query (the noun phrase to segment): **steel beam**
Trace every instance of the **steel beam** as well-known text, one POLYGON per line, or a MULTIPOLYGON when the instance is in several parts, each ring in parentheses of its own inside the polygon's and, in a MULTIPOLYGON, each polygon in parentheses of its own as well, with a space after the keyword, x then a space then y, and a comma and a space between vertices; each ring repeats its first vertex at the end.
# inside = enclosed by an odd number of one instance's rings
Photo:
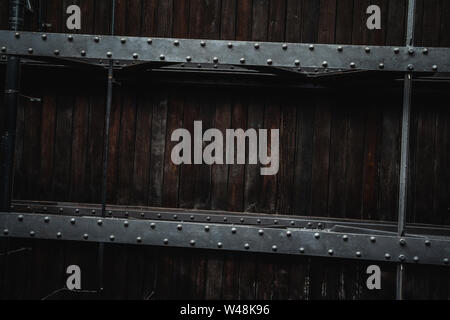
POLYGON ((221 250, 246 252, 314 256, 335 258, 408 263, 415 264, 448 265, 450 254, 450 240, 391 236, 335 232, 327 230, 308 230, 300 228, 287 228, 247 226, 238 225, 234 226, 209 223, 106 218, 86 217, 75 217, 55 215, 5 213, 0 215, 1 237, 29 238, 143 245, 221 250))
POLYGON ((140 62, 181 63, 185 62, 240 65, 253 66, 319 68, 351 70, 376 70, 409 72, 450 72, 450 48, 440 48, 371 46, 317 44, 288 44, 267 42, 259 43, 244 41, 202 40, 185 39, 149 38, 48 33, 0 31, 0 46, 4 54, 8 54, 32 57, 55 57, 67 59, 75 59, 90 60, 94 63, 111 59, 123 61, 140 62))

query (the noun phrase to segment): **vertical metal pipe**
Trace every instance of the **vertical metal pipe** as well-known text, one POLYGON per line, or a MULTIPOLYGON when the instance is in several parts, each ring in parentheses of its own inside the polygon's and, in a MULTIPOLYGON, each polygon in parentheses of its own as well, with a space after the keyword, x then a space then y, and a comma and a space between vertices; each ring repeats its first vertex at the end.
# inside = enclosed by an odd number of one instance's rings
MULTIPOLYGON (((403 107, 402 120, 401 153, 399 192, 398 227, 398 236, 404 236, 405 232, 407 201, 408 188, 409 156, 410 120, 411 112, 412 84, 412 73, 406 73, 404 80, 403 107)), ((416 1, 414 0, 409 0, 408 7, 408 14, 406 34, 406 46, 414 46, 415 11, 416 1)), ((400 263, 397 268, 396 295, 397 300, 403 300, 403 291, 404 265, 400 263)))
MULTIPOLYGON (((2 211, 9 211, 11 206, 12 189, 13 181, 14 159, 17 115, 17 108, 19 93, 20 71, 20 58, 15 56, 9 56, 6 70, 5 89, 5 107, 6 105, 5 130, 1 140, 1 151, 2 155, 1 172, 2 180, 0 184, 0 206, 2 211)), ((11 30, 18 31, 23 28, 24 6, 24 0, 11 0, 9 6, 10 10, 9 15, 9 26, 11 30)))

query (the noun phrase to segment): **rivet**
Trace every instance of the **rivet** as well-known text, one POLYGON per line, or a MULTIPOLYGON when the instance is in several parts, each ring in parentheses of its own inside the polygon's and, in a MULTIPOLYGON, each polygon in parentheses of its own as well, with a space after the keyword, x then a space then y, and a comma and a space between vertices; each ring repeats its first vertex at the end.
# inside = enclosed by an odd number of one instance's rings
POLYGON ((343 241, 348 241, 348 237, 349 236, 345 235, 342 237, 343 241))
POLYGON ((422 52, 423 54, 427 55, 429 51, 428 50, 427 48, 424 48, 422 52))
POLYGON ((302 246, 299 250, 299 252, 303 254, 305 251, 305 250, 302 246))
POLYGON ((234 235, 235 234, 237 233, 237 229, 236 228, 232 228, 231 231, 234 235))
POLYGON ((225 216, 223 219, 224 222, 227 222, 228 220, 227 216, 226 218, 225 216))
POLYGON ((201 41, 200 44, 203 48, 204 47, 206 46, 206 42, 205 41, 201 41))
POLYGON ((241 58, 240 61, 241 64, 245 64, 246 61, 245 58, 241 58))
POLYGON ((245 249, 248 250, 250 249, 250 246, 247 242, 244 246, 245 249))
POLYGON ((20 33, 18 32, 16 32, 15 35, 16 38, 20 38, 20 33))
POLYGON ((177 228, 180 232, 183 228, 183 227, 181 224, 177 226, 177 228))
POLYGON ((283 50, 287 50, 288 49, 288 45, 287 44, 283 44, 282 48, 283 50))
POLYGON ((417 263, 418 262, 420 261, 419 257, 417 256, 416 255, 413 259, 413 261, 417 263))
POLYGON ((209 217, 206 217, 207 222, 208 221, 211 221, 211 217, 207 216, 209 217))
POLYGON ((54 50, 54 55, 59 55, 60 51, 58 50, 54 50))
POLYGON ((190 220, 195 220, 195 216, 191 215, 190 218, 190 220))
POLYGON ((124 221, 124 227, 128 227, 129 226, 129 222, 128 221, 124 221))
POLYGON ((19 221, 23 221, 24 217, 23 215, 19 215, 18 218, 19 221))
POLYGON ((155 223, 151 223, 150 226, 153 230, 154 229, 156 228, 156 224, 155 223))
POLYGON ((264 235, 264 231, 263 230, 259 230, 258 233, 261 237, 262 236, 264 235))
POLYGON ((401 246, 405 246, 406 244, 406 240, 404 239, 400 239, 399 243, 401 246))
POLYGON ((276 245, 273 245, 272 247, 272 251, 276 252, 278 249, 276 245))
POLYGON ((95 35, 94 40, 97 44, 100 40, 101 39, 97 36, 96 37, 95 35))
POLYGON ((261 224, 261 220, 259 219, 257 219, 257 223, 260 224, 261 224))
POLYGON ((380 63, 379 65, 379 69, 384 69, 384 63, 380 63))
POLYGON ((205 232, 209 232, 210 231, 210 227, 209 226, 205 226, 204 228, 205 232))
POLYGON ((190 243, 191 246, 195 246, 196 244, 195 240, 191 240, 190 243))
POLYGON ((448 265, 449 263, 449 259, 448 258, 444 258, 443 261, 444 264, 448 265))
POLYGON ((84 50, 81 51, 81 56, 85 56, 86 55, 86 51, 84 50))
POLYGON ((223 246, 224 245, 220 242, 218 242, 217 245, 218 248, 222 248, 223 246))
POLYGON ((178 40, 175 40, 174 43, 175 46, 179 46, 179 44, 180 44, 178 40))
POLYGON ((310 51, 314 50, 314 45, 309 45, 309 50, 312 50, 310 51))
POLYGON ((426 246, 429 247, 431 246, 431 242, 428 240, 426 240, 425 243, 426 246))
POLYGON ((370 240, 373 244, 374 243, 376 242, 376 238, 372 236, 371 238, 370 236, 370 240))
POLYGON ((274 224, 276 225, 280 222, 278 220, 274 220, 274 224))
MULTIPOLYGON (((79 213, 79 209, 75 209, 75 213, 79 214, 77 213, 79 213)), ((46 211, 46 208, 43 209, 46 211)))
POLYGON ((343 50, 343 47, 342 46, 338 46, 337 50, 340 52, 344 51, 343 50))
POLYGON ((311 228, 312 227, 312 223, 310 222, 308 222, 307 225, 307 227, 311 228))
POLYGON ((273 60, 272 59, 268 59, 267 62, 268 65, 272 65, 273 64, 273 60))
POLYGON ((219 59, 216 57, 214 57, 213 60, 214 63, 218 63, 219 59))
POLYGON ((331 255, 335 254, 334 253, 334 252, 331 248, 329 251, 328 249, 328 254, 331 255))
POLYGON ((84 234, 83 237, 83 239, 87 240, 88 238, 88 234, 84 234))
POLYGON ((76 223, 76 221, 73 217, 70 221, 70 222, 72 225, 76 223))
POLYGON ((229 49, 233 48, 233 44, 232 43, 228 43, 227 47, 228 45, 228 48, 231 48, 229 49))
POLYGON ((366 53, 370 53, 371 51, 370 47, 366 47, 365 50, 366 53))
POLYGON ((192 60, 191 56, 187 56, 186 59, 187 62, 190 62, 192 60))
POLYGON ((141 237, 137 237, 136 240, 139 244, 140 243, 142 242, 142 238, 141 237))
POLYGON ((50 218, 49 217, 45 217, 44 220, 45 223, 49 223, 50 222, 50 218))
POLYGON ((73 36, 71 35, 69 35, 68 38, 69 41, 73 41, 73 36))
POLYGON ((150 39, 147 39, 147 42, 150 46, 152 43, 152 39, 148 38, 150 39))
POLYGON ((322 64, 322 66, 326 68, 327 66, 328 68, 328 62, 327 61, 323 61, 322 64))
POLYGON ((260 48, 260 44, 259 43, 255 43, 254 46, 255 49, 259 49, 260 48))
POLYGON ((145 213, 143 212, 141 212, 140 215, 142 218, 145 217, 145 213))
POLYGON ((432 67, 433 71, 437 71, 438 70, 438 66, 437 65, 433 65, 432 67))
POLYGON ((162 215, 158 213, 157 216, 159 218, 163 217, 162 216, 162 215))
POLYGON ((412 55, 415 53, 415 52, 413 48, 409 48, 408 51, 409 54, 412 55))
POLYGON ((240 218, 240 222, 243 223, 245 222, 244 218, 240 218))
POLYGON ((166 246, 169 242, 169 241, 167 238, 163 240, 163 242, 166 246))
POLYGON ((292 232, 291 231, 287 231, 286 233, 287 237, 291 237, 292 236, 292 232))
POLYGON ((28 51, 29 54, 32 54, 33 52, 33 48, 29 48, 28 51))
POLYGON ((108 58, 111 58, 112 56, 112 52, 107 52, 107 54, 106 54, 108 58))
POLYGON ((126 43, 126 39, 125 38, 121 38, 120 40, 122 44, 126 43))
POLYGON ((115 236, 114 235, 110 235, 109 239, 111 240, 109 241, 114 241, 115 240, 115 236))
POLYGON ((9 234, 9 230, 8 229, 4 229, 3 231, 4 235, 8 235, 9 234))
POLYGON ((62 233, 60 232, 57 233, 57 238, 61 238, 62 237, 62 233))
POLYGON ((403 255, 400 255, 399 258, 400 261, 405 261, 406 259, 407 258, 403 255))
POLYGON ((7 49, 4 45, 1 49, 2 52, 6 52, 7 49))
POLYGON ((178 215, 174 215, 173 218, 175 220, 179 219, 178 218, 178 215))
POLYGON ((295 60, 294 62, 295 66, 299 66, 300 65, 300 61, 299 60, 295 60))
POLYGON ((356 64, 353 62, 351 62, 350 65, 351 68, 356 68, 356 64))
POLYGON ((400 50, 399 48, 394 48, 394 52, 395 54, 399 54, 400 50))
POLYGON ((358 258, 362 256, 362 253, 359 251, 356 252, 356 257, 358 257, 358 258))
POLYGON ((315 233, 314 236, 314 238, 319 239, 320 238, 320 234, 319 233, 315 233))
POLYGON ((165 57, 162 53, 160 56, 160 60, 165 60, 165 57))
POLYGON ((30 231, 30 236, 33 237, 35 236, 35 232, 34 231, 30 231))
POLYGON ((103 221, 102 220, 98 220, 97 223, 100 227, 103 223, 103 221))
POLYGON ((411 64, 409 64, 407 68, 409 70, 414 70, 414 66, 411 64))
POLYGON ((388 253, 385 254, 385 259, 388 260, 392 259, 391 258, 391 255, 388 253))
POLYGON ((139 57, 137 53, 134 53, 133 56, 134 59, 138 59, 138 57, 139 57))
POLYGON ((91 214, 95 215, 96 211, 97 210, 91 210, 91 214))
POLYGON ((295 221, 291 221, 290 223, 293 227, 295 225, 295 221))

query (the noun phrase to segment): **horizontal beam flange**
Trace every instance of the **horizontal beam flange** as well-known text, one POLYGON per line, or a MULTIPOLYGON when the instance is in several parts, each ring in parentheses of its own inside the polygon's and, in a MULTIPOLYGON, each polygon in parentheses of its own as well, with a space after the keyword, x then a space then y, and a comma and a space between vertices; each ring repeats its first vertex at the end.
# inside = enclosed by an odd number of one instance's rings
POLYGON ((438 265, 447 265, 450 254, 450 241, 439 239, 429 239, 391 236, 383 235, 358 234, 311 230, 295 228, 268 228, 253 226, 211 224, 187 222, 107 218, 79 217, 34 214, 0 213, 1 237, 26 238, 112 243, 191 248, 244 252, 286 254, 337 258, 438 265))
POLYGON ((340 69, 345 70, 376 70, 410 72, 450 72, 450 48, 402 47, 322 44, 306 44, 263 42, 208 40, 128 37, 51 33, 0 31, 0 46, 2 54, 17 55, 31 57, 57 57, 63 59, 73 59, 102 61, 112 59, 120 61, 142 62, 175 63, 206 63, 251 66, 340 69))

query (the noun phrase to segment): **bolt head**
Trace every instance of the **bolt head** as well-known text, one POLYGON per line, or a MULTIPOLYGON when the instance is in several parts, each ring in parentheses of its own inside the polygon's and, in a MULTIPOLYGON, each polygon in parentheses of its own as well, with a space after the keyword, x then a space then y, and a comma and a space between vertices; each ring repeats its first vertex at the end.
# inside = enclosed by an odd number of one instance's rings
POLYGON ((33 48, 29 48, 28 51, 29 54, 32 54, 34 52, 33 48))
POLYGON ((315 46, 314 48, 314 45, 309 45, 309 50, 312 50, 310 51, 314 50, 315 46))
POLYGON ((150 225, 151 229, 155 229, 156 228, 156 224, 155 223, 151 223, 150 225))
POLYGON ((235 234, 237 233, 237 229, 236 228, 232 228, 231 231, 234 235, 235 234))
POLYGON ((259 230, 258 233, 261 237, 262 236, 264 235, 264 231, 263 230, 259 230))
POLYGON ((388 253, 385 254, 385 259, 388 260, 392 259, 391 258, 391 255, 388 253))
POLYGON ((418 262, 420 261, 419 257, 417 256, 416 255, 413 259, 413 261, 417 263, 418 262))
POLYGON ((380 63, 379 65, 379 69, 384 69, 385 65, 384 67, 384 63, 380 63))
POLYGON ((413 48, 409 48, 408 50, 408 54, 413 55, 415 52, 413 48))
POLYGON ((344 51, 343 50, 343 47, 342 46, 338 46, 337 50, 340 52, 344 51))
POLYGON ((350 64, 351 69, 352 68, 356 68, 356 63, 352 62, 350 64))
POLYGON ((232 42, 228 43, 227 47, 228 45, 228 48, 232 49, 230 48, 233 48, 233 44, 231 43, 232 42))
POLYGON ((448 265, 449 263, 449 259, 448 258, 444 258, 443 261, 444 264, 448 265))
POLYGON ((413 64, 409 64, 407 68, 407 69, 411 71, 415 69, 414 68, 413 64))
POLYGON ((128 221, 124 221, 124 227, 128 227, 129 226, 129 222, 128 221))
POLYGON ((69 41, 73 41, 73 36, 71 35, 69 35, 68 38, 69 41))
POLYGON ((327 61, 323 61, 322 64, 322 65, 324 68, 328 67, 328 62, 327 61))
POLYGON ((59 55, 60 51, 58 50, 54 50, 54 53, 55 55, 59 55))
POLYGON ((139 57, 137 53, 134 53, 133 56, 134 59, 138 59, 138 57, 139 57))
POLYGON ((362 256, 362 253, 359 251, 356 252, 356 257, 358 257, 358 258, 362 256))
POLYGON ((62 237, 62 233, 60 232, 57 233, 57 238, 61 238, 62 237))
POLYGON ((290 223, 293 227, 295 225, 295 221, 291 221, 290 223))
POLYGON ((272 59, 268 59, 267 62, 268 65, 272 65, 273 64, 273 60, 272 59))
POLYGON ((35 236, 35 232, 34 231, 30 231, 30 236, 33 237, 35 236))
POLYGON ((190 243, 191 246, 195 246, 196 244, 195 240, 191 240, 190 243))
POLYGON ((73 217, 70 221, 70 222, 72 225, 76 223, 76 221, 73 217))
POLYGON ((407 258, 403 255, 400 255, 399 258, 400 261, 405 261, 406 259, 407 258))
POLYGON ((160 56, 160 60, 165 60, 165 57, 162 53, 160 56))
POLYGON ((81 51, 81 56, 86 56, 86 51, 84 50, 81 51))
POLYGON ((100 40, 101 39, 97 36, 96 37, 95 35, 94 40, 97 44, 100 40))
POLYGON ((8 235, 9 234, 9 230, 8 229, 4 229, 3 232, 4 235, 8 235))
POLYGON ((348 241, 348 237, 349 236, 345 235, 341 238, 345 241, 348 241))
POLYGON ((272 247, 272 251, 276 252, 278 249, 276 245, 273 245, 272 247))
POLYGON ((287 50, 288 49, 288 45, 287 44, 283 44, 282 47, 283 50, 287 50))
POLYGON ((126 43, 126 38, 121 38, 120 41, 122 44, 126 43))
POLYGON ((255 49, 259 49, 260 48, 260 44, 259 43, 255 43, 254 46, 255 49))
POLYGON ((177 40, 174 41, 174 46, 179 46, 180 42, 177 40))
POLYGON ((426 54, 425 55, 429 53, 429 50, 426 48, 424 48, 422 52, 424 53, 422 54, 426 54))
POLYGON ((372 237, 374 236, 370 237, 370 241, 373 243, 377 242, 376 241, 376 237, 372 237))
POLYGON ((276 225, 280 222, 278 220, 274 220, 274 224, 276 225))
POLYGON ((150 39, 147 39, 147 42, 150 46, 152 43, 152 39, 148 38, 150 39))
POLYGON ((183 228, 183 226, 182 225, 178 225, 177 228, 180 232, 183 228))
POLYGON ((112 52, 107 52, 107 54, 106 54, 108 58, 111 58, 112 56, 112 52))
POLYGON ((205 232, 209 232, 210 231, 210 227, 209 226, 205 226, 204 228, 205 232))
POLYGON ((19 215, 18 218, 19 221, 23 221, 24 217, 23 215, 19 215))
POLYGON ((399 243, 401 246, 405 246, 406 244, 406 240, 404 239, 400 239, 399 243))
POLYGON ((102 220, 98 220, 97 223, 100 227, 103 223, 103 221, 102 220))
POLYGON ((16 32, 15 35, 16 38, 20 38, 20 33, 18 32, 16 32))
POLYGON ((222 248, 223 246, 224 245, 220 242, 218 242, 217 245, 218 248, 222 248))
POLYGON ((294 62, 295 66, 299 66, 300 65, 300 61, 299 60, 295 60, 294 62))
POLYGON ((370 47, 366 47, 365 50, 366 53, 370 53, 371 51, 370 47))
POLYGON ((109 239, 111 240, 109 241, 114 241, 115 240, 115 236, 114 235, 110 235, 109 239))
POLYGON ((8 49, 4 46, 2 46, 1 50, 2 52, 6 52, 7 50, 8 49))
POLYGON ((328 254, 330 255, 334 255, 334 250, 330 249, 329 251, 328 249, 328 254))
POLYGON ((247 242, 244 246, 245 249, 248 250, 250 249, 250 246, 247 242))
POLYGON ((240 61, 241 64, 245 64, 246 61, 245 58, 241 58, 240 61))
POLYGON ((44 222, 49 223, 50 219, 49 217, 45 217, 44 220, 44 222))
POLYGON ((305 253, 305 250, 302 246, 299 250, 299 251, 301 254, 305 253))
POLYGON ((219 61, 220 60, 216 57, 214 57, 213 60, 214 63, 218 63, 219 61))
POLYGON ((438 66, 437 65, 433 65, 432 67, 433 71, 437 71, 438 70, 438 66))
POLYGON ((315 239, 319 239, 320 238, 320 234, 319 233, 315 233, 314 236, 315 239))
POLYGON ((191 56, 187 56, 186 59, 187 62, 190 62, 192 60, 191 56))
POLYGON ((163 242, 166 246, 169 242, 169 241, 167 238, 163 240, 163 242))
POLYGON ((292 232, 291 231, 287 231, 286 234, 287 237, 291 237, 292 236, 292 232))
POLYGON ((399 48, 394 48, 394 52, 395 54, 399 54, 400 50, 399 48))
POLYGON ((203 48, 204 47, 206 46, 206 42, 205 41, 201 41, 200 44, 203 48))
POLYGON ((142 242, 142 238, 141 237, 137 237, 136 240, 139 244, 140 243, 142 242))
POLYGON ((83 239, 87 240, 88 238, 88 234, 84 234, 83 237, 83 239))

